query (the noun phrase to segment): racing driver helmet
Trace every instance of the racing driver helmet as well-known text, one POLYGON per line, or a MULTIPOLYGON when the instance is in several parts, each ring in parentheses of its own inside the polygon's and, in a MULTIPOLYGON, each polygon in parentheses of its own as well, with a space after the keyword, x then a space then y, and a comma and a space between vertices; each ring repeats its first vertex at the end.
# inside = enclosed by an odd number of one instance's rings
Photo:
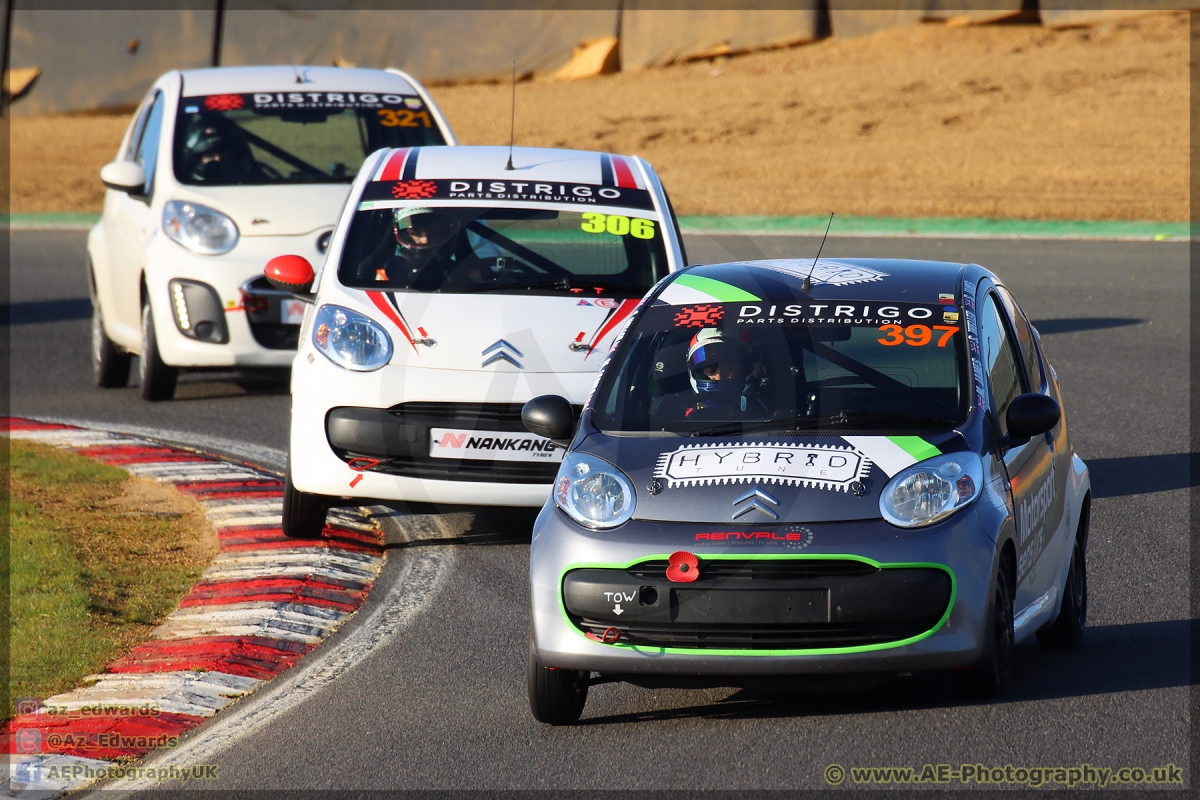
POLYGON ((458 234, 462 227, 462 221, 454 216, 428 207, 404 207, 395 209, 393 213, 393 235, 402 252, 406 252, 414 255, 435 253, 448 241, 458 234))
POLYGON ((256 178, 256 163, 249 146, 244 139, 211 125, 191 129, 185 140, 186 172, 191 179, 211 183, 235 183, 256 178))
MULTIPOLYGON (((703 399, 733 402, 737 398, 747 398, 759 382, 757 374, 759 370, 756 357, 748 343, 742 338, 715 328, 703 328, 691 339, 687 354, 687 364, 690 382, 694 392, 703 399)), ((746 407, 743 401, 742 410, 746 407)))

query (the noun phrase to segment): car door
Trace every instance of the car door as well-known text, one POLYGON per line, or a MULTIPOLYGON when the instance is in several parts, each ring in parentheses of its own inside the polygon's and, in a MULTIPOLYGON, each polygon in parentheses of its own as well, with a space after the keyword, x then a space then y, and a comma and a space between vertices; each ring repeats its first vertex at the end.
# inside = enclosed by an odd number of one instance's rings
POLYGON ((165 99, 162 91, 157 91, 145 106, 131 137, 126 157, 142 166, 146 173, 146 183, 141 193, 111 192, 111 224, 106 232, 109 245, 109 267, 112 285, 116 323, 125 330, 115 332, 127 341, 131 336, 136 340, 140 317, 140 282, 144 264, 144 246, 155 227, 150 205, 155 181, 155 167, 162 135, 165 99))
MULTIPOLYGON (((1026 376, 1028 391, 1044 394, 1059 399, 1051 386, 1052 381, 1047 363, 1039 348, 1037 338, 1027 318, 1006 287, 998 287, 997 292, 1013 333, 1026 376)), ((1046 541, 1039 561, 1045 565, 1048 579, 1054 577, 1071 554, 1071 529, 1070 508, 1058 508, 1061 513, 1054 516, 1054 526, 1045 532, 1046 541)), ((1043 437, 1051 455, 1055 500, 1059 507, 1063 506, 1071 466, 1065 421, 1061 421, 1043 437)))
MULTIPOLYGON (((1046 546, 1061 522, 1063 513, 1063 496, 1057 485, 1054 459, 1046 436, 1038 436, 1025 443, 1009 448, 1002 457, 1010 485, 1017 536, 1017 592, 1013 607, 1018 613, 1047 591, 1056 577, 1053 569, 1039 569, 1046 546)), ((1018 344, 995 290, 988 292, 980 306, 981 348, 988 379, 990 409, 995 414, 1001 434, 1007 436, 1006 412, 1013 399, 1020 394, 1030 391, 1029 380, 1018 344)))

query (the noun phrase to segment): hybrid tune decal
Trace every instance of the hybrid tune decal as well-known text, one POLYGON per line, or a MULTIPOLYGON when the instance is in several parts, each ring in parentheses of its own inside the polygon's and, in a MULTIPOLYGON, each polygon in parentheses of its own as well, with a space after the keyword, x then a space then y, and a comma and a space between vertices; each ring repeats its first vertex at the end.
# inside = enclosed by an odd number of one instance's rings
POLYGON ((660 454, 653 477, 667 480, 668 488, 735 483, 758 480, 769 483, 848 491, 851 483, 866 477, 873 464, 868 457, 852 447, 833 445, 794 445, 783 443, 741 443, 729 445, 711 444, 681 446, 674 451, 660 454))

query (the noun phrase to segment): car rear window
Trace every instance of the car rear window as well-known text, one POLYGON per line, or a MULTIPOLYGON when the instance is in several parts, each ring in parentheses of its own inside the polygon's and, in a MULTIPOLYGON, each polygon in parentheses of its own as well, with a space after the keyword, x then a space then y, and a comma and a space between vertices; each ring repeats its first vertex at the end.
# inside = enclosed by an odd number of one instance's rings
POLYGON ((849 300, 802 304, 795 301, 651 306, 641 315, 606 370, 594 401, 596 426, 610 431, 732 432, 757 427, 836 433, 950 429, 965 420, 968 411, 965 337, 956 306, 849 300))
POLYGON ((472 206, 407 207, 361 209, 355 215, 340 262, 339 281, 349 287, 424 292, 470 293, 474 292, 576 294, 582 297, 613 296, 641 296, 668 271, 661 226, 655 218, 561 210, 472 206))
POLYGON ((259 93, 211 95, 181 98, 177 116, 174 147, 174 168, 177 180, 182 184, 215 186, 302 183, 350 183, 367 155, 381 148, 445 144, 444 137, 420 97, 406 95, 336 92, 259 93))

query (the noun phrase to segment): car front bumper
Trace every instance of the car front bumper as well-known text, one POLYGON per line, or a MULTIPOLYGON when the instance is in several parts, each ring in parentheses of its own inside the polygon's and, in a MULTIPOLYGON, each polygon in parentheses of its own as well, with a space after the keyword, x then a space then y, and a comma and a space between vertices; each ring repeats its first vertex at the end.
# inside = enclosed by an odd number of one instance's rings
POLYGON ((289 367, 294 357, 296 348, 267 347, 261 342, 262 328, 257 338, 244 305, 243 284, 262 275, 266 262, 278 255, 298 253, 318 263, 321 257, 315 246, 317 232, 300 236, 242 237, 232 251, 221 255, 209 256, 195 254, 159 233, 147 244, 145 278, 155 324, 155 332, 160 355, 167 365, 181 367, 289 367), (171 285, 172 280, 210 287, 221 310, 228 339, 222 343, 199 340, 182 333, 171 285))
MULTIPOLYGON (((896 672, 960 667, 973 663, 983 651, 989 600, 997 555, 995 543, 985 533, 972 507, 928 529, 900 530, 881 520, 753 527, 632 521, 609 532, 588 531, 574 524, 552 504, 546 504, 535 525, 530 562, 532 642, 537 659, 547 666, 611 674, 695 676, 896 672), (688 613, 679 599, 662 597, 664 584, 686 592, 702 583, 665 583, 634 565, 661 563, 681 549, 699 557, 701 578, 712 565, 794 566, 800 563, 879 566, 866 586, 867 577, 819 578, 792 584, 793 618, 815 634, 810 644, 797 645, 794 637, 779 644, 697 644, 698 640, 648 644, 647 630, 687 633, 688 613), (820 622, 868 621, 873 614, 897 622, 894 605, 906 599, 923 606, 926 624, 905 630, 891 638, 840 644, 820 622), (633 589, 650 583, 671 608, 655 622, 627 610, 643 611, 633 589), (588 593, 619 592, 628 599, 619 616, 598 614, 594 605, 608 601, 593 597, 590 620, 580 621, 588 593), (631 630, 610 644, 587 637, 609 624, 619 632, 623 623, 631 630), (827 617, 811 618, 807 598, 830 604, 827 617), (695 538, 714 531, 740 533, 723 541, 695 538), (930 605, 943 604, 942 613, 929 616, 930 605), (942 593, 931 601, 920 592, 942 593)), ((714 605, 715 621, 754 623, 755 607, 742 592, 734 618, 714 605)))
MULTIPOLYGON (((305 327, 292 373, 291 472, 293 484, 301 491, 323 495, 366 499, 446 504, 537 507, 547 501, 553 478, 537 484, 480 479, 452 480, 393 474, 373 468, 355 469, 331 446, 327 425, 332 409, 354 409, 364 412, 375 411, 386 417, 386 410, 405 403, 519 405, 540 394, 564 394, 574 404, 582 404, 595 379, 595 372, 561 373, 497 373, 484 370, 451 370, 392 365, 370 372, 352 372, 335 365, 312 345, 305 327)), ((420 428, 412 448, 428 449, 428 428, 420 428)), ((492 427, 480 421, 480 429, 492 427)))

